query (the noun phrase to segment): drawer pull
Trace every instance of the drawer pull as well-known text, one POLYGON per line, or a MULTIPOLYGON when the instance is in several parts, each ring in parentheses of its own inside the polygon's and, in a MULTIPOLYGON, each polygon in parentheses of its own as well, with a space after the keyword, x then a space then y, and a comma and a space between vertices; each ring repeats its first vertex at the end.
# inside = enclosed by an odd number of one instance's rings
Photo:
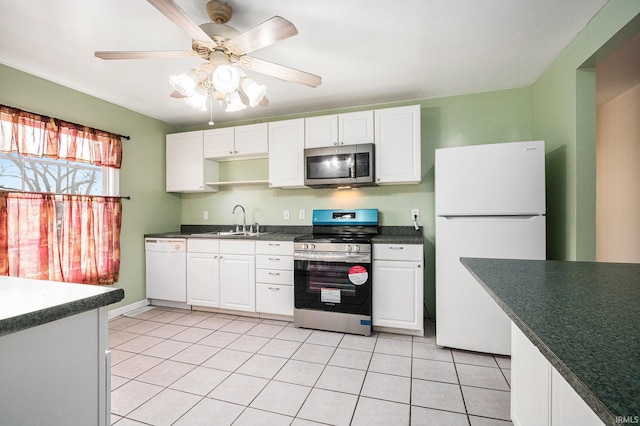
POLYGON ((269 246, 275 247, 279 247, 281 245, 278 243, 268 243, 269 246))
POLYGON ((268 258, 268 260, 273 261, 280 261, 280 258, 268 258))
POLYGON ((277 287, 268 287, 269 290, 273 290, 278 291, 281 289, 277 287))
POLYGON ((279 276, 281 274, 277 272, 270 272, 267 274, 275 276, 279 276))
POLYGON ((390 246, 389 249, 394 250, 402 250, 405 248, 402 246, 390 246))

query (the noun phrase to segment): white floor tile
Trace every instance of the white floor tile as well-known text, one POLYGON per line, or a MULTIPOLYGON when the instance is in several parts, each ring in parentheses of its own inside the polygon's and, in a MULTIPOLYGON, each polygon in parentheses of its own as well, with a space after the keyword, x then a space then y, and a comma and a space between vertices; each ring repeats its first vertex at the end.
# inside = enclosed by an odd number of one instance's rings
POLYGON ((254 353, 261 349, 265 345, 269 342, 269 338, 247 335, 245 334, 235 340, 226 347, 229 349, 237 350, 241 351, 254 353))
POLYGON ((326 331, 314 330, 311 334, 307 339, 306 342, 309 343, 327 346, 337 347, 342 339, 344 335, 343 333, 333 332, 326 331))
POLYGON ((258 351, 259 354, 268 355, 285 358, 290 358, 297 350, 301 346, 300 342, 286 340, 276 339, 272 339, 258 351))
POLYGON ((477 365, 483 366, 494 367, 499 367, 493 355, 481 353, 472 352, 457 350, 453 350, 452 353, 455 362, 457 363, 477 365))
POLYGON ((471 415, 475 415, 479 416, 505 420, 510 420, 510 392, 504 391, 465 386, 461 386, 468 413, 471 415))
POLYGON ((232 333, 220 331, 215 331, 198 342, 199 344, 219 347, 223 348, 227 346, 242 336, 242 334, 232 333))
POLYGON ((314 388, 303 405, 298 415, 299 418, 338 426, 343 425, 349 425, 353 415, 358 398, 358 396, 314 388))
POLYGON ((208 397, 247 406, 252 402, 255 397, 259 394, 269 381, 266 379, 233 373, 212 391, 208 395, 208 397))
POLYGON ((410 406, 407 404, 402 404, 394 402, 378 400, 364 397, 359 398, 351 426, 377 426, 400 425, 408 425, 410 416, 410 406))
POLYGON ((190 327, 185 330, 171 337, 172 340, 182 341, 191 343, 195 343, 199 341, 213 333, 213 331, 208 329, 201 328, 195 327, 190 327))
POLYGON ((236 420, 245 408, 244 406, 207 398, 204 398, 192 408, 173 425, 176 426, 211 426, 214 418, 216 426, 229 426, 236 420))
POLYGON ((458 377, 454 363, 442 361, 415 358, 413 361, 412 374, 413 378, 458 384, 458 377))
POLYGON ((466 385, 507 391, 509 390, 509 386, 502 372, 499 368, 488 367, 465 364, 457 364, 456 367, 461 385, 466 385))
POLYGON ((235 320, 220 328, 220 331, 224 331, 234 333, 241 333, 239 334, 245 333, 255 327, 257 323, 239 320, 235 320))
POLYGON ((466 414, 464 414, 447 411, 438 410, 415 406, 411 406, 411 426, 431 426, 436 425, 459 426, 468 426, 469 422, 466 414))
POLYGON ((251 358, 252 354, 247 352, 236 351, 227 349, 222 349, 202 364, 202 366, 228 371, 235 371, 250 358, 251 358))
POLYGON ((145 334, 146 335, 163 338, 170 338, 175 335, 189 328, 188 327, 174 324, 165 324, 145 334))
POLYGON ((274 378, 275 380, 308 386, 313 386, 317 381, 324 369, 325 365, 316 363, 294 360, 289 360, 281 369, 274 378))
POLYGON ((347 368, 331 366, 327 366, 321 375, 315 386, 318 388, 342 392, 354 394, 358 395, 361 392, 366 372, 363 370, 358 370, 347 368))
POLYGON ((401 340, 378 337, 374 351, 377 353, 383 353, 393 355, 405 356, 410 357, 412 353, 412 342, 409 340, 401 340))
POLYGON ((199 402, 202 398, 199 396, 170 389, 165 389, 131 413, 126 417, 150 424, 160 426, 168 426, 172 424, 199 402))
POLYGON ((255 354, 240 367, 236 371, 237 373, 269 379, 273 378, 284 365, 287 360, 283 358, 269 356, 265 355, 255 354))
POLYGON ((159 386, 140 382, 133 380, 116 389, 111 394, 111 412, 117 415, 125 416, 156 395, 161 392, 164 388, 159 386))
POLYGON ((310 387, 276 381, 270 381, 267 385, 254 400, 249 407, 273 412, 289 416, 295 416, 306 399, 311 389, 310 387))
POLYGON ((231 374, 231 372, 203 367, 197 367, 192 370, 173 383, 169 388, 204 396, 208 394, 231 374))
POLYGON ((127 378, 132 379, 149 370, 162 362, 163 360, 159 358, 142 355, 136 355, 112 367, 111 374, 127 378))
POLYGON ((412 370, 412 359, 408 357, 378 353, 374 353, 369 364, 369 371, 388 374, 410 377, 412 370))
POLYGON ((145 355, 166 359, 170 358, 175 355, 189 347, 190 345, 189 343, 172 340, 164 340, 156 345, 144 351, 142 354, 145 355))
POLYGON ((182 377, 194 368, 194 366, 189 364, 166 360, 137 377, 136 380, 161 386, 166 387, 170 385, 182 377))
POLYGON ((299 342, 304 342, 311 334, 313 330, 291 327, 285 327, 282 331, 275 336, 276 338, 286 340, 291 340, 299 342))
POLYGON ((377 336, 374 335, 370 336, 363 336, 346 334, 342 339, 339 345, 339 348, 366 351, 373 352, 377 340, 377 336))
POLYGON ((445 383, 416 379, 412 379, 411 396, 411 404, 423 407, 447 411, 462 413, 466 413, 465 408, 465 404, 463 401, 460 386, 455 384, 445 383))
POLYGON ((187 348, 170 358, 170 359, 181 362, 198 365, 204 363, 204 362, 222 349, 217 347, 196 344, 192 344, 187 348))
POLYGON ((303 343, 300 347, 292 357, 294 359, 303 361, 314 362, 318 363, 325 364, 329 361, 335 350, 335 348, 330 346, 325 346, 307 343, 303 343))
POLYGON ((255 336, 266 337, 271 338, 276 336, 280 332, 284 329, 284 326, 278 325, 273 325, 262 323, 260 323, 248 331, 247 330, 246 334, 255 336))
POLYGON ((362 390, 361 395, 396 402, 410 404, 411 388, 411 378, 371 372, 367 372, 362 390))
POLYGON ((287 426, 291 424, 292 418, 290 417, 275 413, 255 409, 251 408, 247 408, 234 423, 234 426, 287 426))
POLYGON ((453 357, 450 349, 438 348, 435 344, 427 343, 420 343, 413 341, 413 357, 416 358, 436 360, 443 361, 453 362, 453 357))
POLYGON ((140 353, 164 341, 164 339, 155 337, 147 336, 139 336, 117 346, 117 349, 126 351, 131 352, 140 353))
POLYGON ((369 366, 370 360, 372 356, 372 352, 338 348, 337 348, 329 361, 329 365, 338 366, 362 370, 366 370, 369 366))

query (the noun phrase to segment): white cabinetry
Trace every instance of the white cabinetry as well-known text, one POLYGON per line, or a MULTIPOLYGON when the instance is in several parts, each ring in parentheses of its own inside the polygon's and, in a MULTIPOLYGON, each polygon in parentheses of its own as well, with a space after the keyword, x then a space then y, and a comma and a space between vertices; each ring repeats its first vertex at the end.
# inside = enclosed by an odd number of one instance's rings
POLYGON ((292 316, 294 308, 293 263, 293 242, 271 241, 257 241, 256 246, 256 312, 292 316))
POLYGON ((268 123, 269 139, 269 186, 273 188, 299 188, 304 187, 304 158, 303 158, 305 138, 305 124, 304 119, 283 120, 268 123))
POLYGON ((604 424, 595 413, 516 325, 511 323, 512 364, 511 381, 511 418, 515 426, 567 425, 596 426, 603 426, 604 424))
POLYGON ((209 307, 220 307, 220 277, 219 240, 211 239, 188 239, 187 244, 187 303, 191 305, 209 307))
POLYGON ((380 185, 385 184, 402 184, 421 183, 421 138, 420 105, 410 106, 375 110, 375 145, 376 183, 380 185))
POLYGON ((374 142, 374 116, 373 111, 363 111, 350 113, 312 117, 305 119, 305 147, 310 148, 331 146, 338 145, 345 145, 374 142))
POLYGON ((204 157, 207 158, 223 160, 230 160, 260 158, 265 158, 268 154, 268 128, 266 123, 259 123, 257 124, 208 130, 203 132, 204 144, 204 157))
POLYGON ((219 172, 218 163, 205 160, 203 153, 203 131, 188 132, 166 135, 166 192, 193 192, 218 191, 217 187, 205 185, 205 182, 214 182, 219 180, 219 172))
POLYGON ((255 312, 255 241, 220 240, 220 308, 252 312, 255 312))
POLYGON ((373 302, 372 311, 373 327, 391 328, 396 332, 423 336, 423 246, 418 244, 373 244, 373 302))

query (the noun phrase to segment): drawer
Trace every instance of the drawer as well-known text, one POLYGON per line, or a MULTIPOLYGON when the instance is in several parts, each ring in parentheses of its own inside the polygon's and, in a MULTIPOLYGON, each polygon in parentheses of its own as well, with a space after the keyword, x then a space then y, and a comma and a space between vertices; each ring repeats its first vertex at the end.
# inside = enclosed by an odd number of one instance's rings
POLYGON ((264 284, 256 284, 256 311, 258 312, 292 316, 294 308, 294 295, 293 286, 284 286, 264 284))
POLYGON ((293 256, 293 241, 256 241, 256 254, 275 254, 286 255, 293 256))
POLYGON ((279 255, 274 254, 270 255, 260 254, 256 256, 256 268, 269 269, 289 270, 293 270, 294 264, 293 256, 279 255))
POLYGON ((256 282, 260 283, 273 284, 279 284, 284 285, 293 286, 294 274, 292 270, 283 270, 261 269, 256 269, 256 282))
POLYGON ((414 261, 423 261, 423 245, 419 244, 373 244, 373 260, 391 260, 414 261))
POLYGON ((208 253, 219 253, 220 240, 216 239, 204 239, 188 238, 187 241, 187 252, 208 253))
POLYGON ((235 241, 227 240, 220 240, 220 253, 229 254, 251 255, 255 255, 255 241, 246 241, 233 240, 235 241))

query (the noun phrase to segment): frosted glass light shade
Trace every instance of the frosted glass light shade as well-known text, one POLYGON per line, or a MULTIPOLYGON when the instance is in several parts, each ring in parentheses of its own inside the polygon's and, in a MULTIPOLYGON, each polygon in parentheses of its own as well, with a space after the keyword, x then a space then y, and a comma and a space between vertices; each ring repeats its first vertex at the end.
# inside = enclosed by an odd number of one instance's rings
POLYGON ((245 78, 242 82, 242 89, 247 96, 249 100, 249 106, 254 107, 259 104, 264 97, 266 93, 266 87, 257 83, 253 80, 249 78, 245 78))
POLYGON ((207 111, 207 103, 208 95, 207 91, 198 86, 197 86, 191 95, 184 99, 187 104, 193 108, 200 111, 207 111))
POLYGON ((242 110, 247 107, 242 101, 237 91, 229 94, 227 98, 227 106, 225 110, 227 112, 233 112, 242 110))
POLYGON ((197 86, 198 82, 198 77, 196 73, 192 70, 188 70, 178 75, 173 75, 169 77, 169 82, 174 89, 179 93, 184 96, 191 96, 194 92, 197 86))
POLYGON ((212 81, 214 86, 216 90, 225 93, 230 93, 236 91, 238 87, 240 80, 240 75, 238 71, 232 66, 228 65, 219 65, 214 71, 212 75, 212 81))

